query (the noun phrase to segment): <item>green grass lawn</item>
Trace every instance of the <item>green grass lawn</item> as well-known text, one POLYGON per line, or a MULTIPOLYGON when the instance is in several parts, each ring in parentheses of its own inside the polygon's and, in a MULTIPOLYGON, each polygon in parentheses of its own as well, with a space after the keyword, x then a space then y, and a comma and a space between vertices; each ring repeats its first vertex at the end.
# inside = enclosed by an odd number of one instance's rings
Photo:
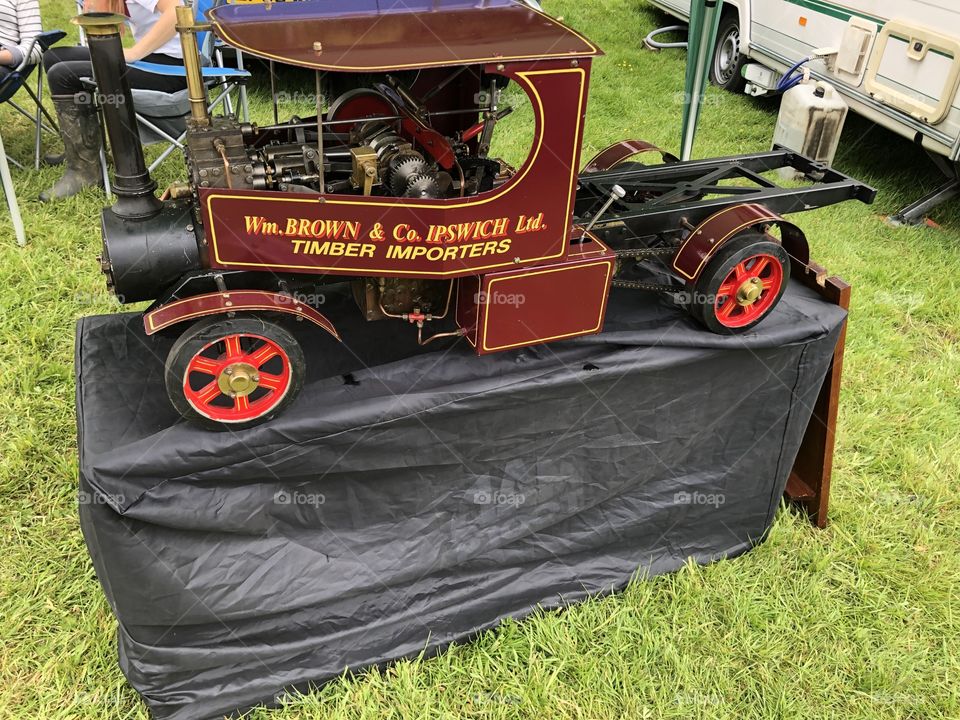
MULTIPOLYGON (((405 662, 330 684, 310 696, 291 698, 282 710, 253 712, 255 718, 767 718, 960 718, 960 509, 956 487, 960 474, 960 201, 934 212, 939 229, 891 229, 881 219, 940 182, 932 165, 914 145, 856 117, 848 119, 837 167, 881 190, 873 207, 852 202, 800 216, 815 259, 854 285, 829 529, 817 531, 790 511, 780 512, 767 542, 742 558, 634 584, 624 593, 504 626, 430 660, 405 662)), ((59 174, 59 169, 14 173, 31 244, 18 250, 5 208, 0 216, 0 648, 0 718, 147 718, 146 708, 124 681, 116 661, 116 627, 85 550, 77 520, 73 361, 74 323, 80 316, 117 311, 98 270, 100 193, 91 191, 57 205, 41 205, 35 196, 59 174)), ((547 0, 547 9, 592 36, 608 53, 595 64, 584 155, 619 139, 637 137, 677 150, 684 54, 641 50, 641 38, 667 20, 637 0, 547 0)), ((768 149, 776 117, 776 102, 731 95, 710 87, 695 154, 701 157, 768 149)), ((12 156, 29 158, 32 130, 12 112, 0 107, 3 135, 12 156)), ((65 27, 73 3, 43 2, 47 27, 65 27)), ((256 118, 268 119, 268 92, 258 84, 252 97, 256 118)), ((183 174, 182 162, 174 158, 156 176, 162 186, 183 174)))

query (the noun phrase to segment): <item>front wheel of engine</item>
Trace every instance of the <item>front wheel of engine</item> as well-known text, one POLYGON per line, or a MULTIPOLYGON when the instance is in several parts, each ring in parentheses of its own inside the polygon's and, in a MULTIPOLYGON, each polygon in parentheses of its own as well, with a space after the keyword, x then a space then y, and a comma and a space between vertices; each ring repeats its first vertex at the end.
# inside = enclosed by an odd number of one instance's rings
POLYGON ((718 334, 738 334, 753 328, 771 313, 779 302, 786 288, 790 274, 789 256, 782 246, 762 233, 747 232, 729 241, 708 261, 707 266, 691 288, 692 298, 689 307, 691 314, 711 331, 718 334))
POLYGON ((299 343, 285 328, 256 316, 240 316, 233 318, 218 317, 202 320, 189 327, 170 349, 165 366, 165 382, 170 401, 181 415, 208 428, 221 430, 250 427, 260 424, 282 412, 299 394, 305 378, 305 360, 299 343))

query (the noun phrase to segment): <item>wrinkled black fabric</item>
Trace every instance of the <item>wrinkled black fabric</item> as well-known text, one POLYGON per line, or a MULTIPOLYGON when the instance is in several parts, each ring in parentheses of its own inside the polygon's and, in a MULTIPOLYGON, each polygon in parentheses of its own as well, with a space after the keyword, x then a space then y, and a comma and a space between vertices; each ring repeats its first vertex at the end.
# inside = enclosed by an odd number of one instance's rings
POLYGON ((298 325, 311 373, 301 397, 283 416, 264 426, 232 433, 208 432, 178 421, 162 389, 162 360, 172 340, 144 337, 137 314, 86 317, 78 323, 76 363, 82 529, 102 586, 118 618, 120 667, 159 719, 209 718, 272 700, 286 687, 306 688, 343 672, 442 647, 510 618, 624 587, 637 572, 653 575, 677 570, 689 556, 702 563, 744 552, 761 540, 771 523, 846 314, 803 287, 792 285, 776 313, 755 331, 741 337, 719 337, 704 331, 668 302, 627 291, 613 291, 604 334, 477 359, 464 342, 417 347, 411 327, 390 320, 367 325, 345 297, 331 296, 324 308, 348 343, 298 325))

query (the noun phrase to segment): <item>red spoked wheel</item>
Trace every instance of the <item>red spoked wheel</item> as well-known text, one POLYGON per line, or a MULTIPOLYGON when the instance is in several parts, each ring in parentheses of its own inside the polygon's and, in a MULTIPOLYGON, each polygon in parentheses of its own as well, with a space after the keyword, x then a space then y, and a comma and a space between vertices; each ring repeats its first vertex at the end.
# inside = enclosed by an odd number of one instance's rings
POLYGON ((773 305, 783 284, 783 268, 776 258, 768 254, 756 254, 738 263, 729 273, 719 289, 715 302, 714 311, 719 322, 726 327, 737 328, 749 325, 763 317, 773 305))
POLYGON ((273 417, 291 402, 302 387, 305 365, 302 350, 292 335, 280 326, 255 317, 240 317, 229 319, 212 319, 199 322, 182 335, 171 349, 166 365, 166 381, 168 394, 172 403, 182 415, 216 428, 253 426, 273 417))
POLYGON ((777 304, 785 291, 790 273, 789 257, 781 245, 763 233, 747 232, 730 241, 718 251, 694 285, 690 309, 692 314, 712 331, 719 334, 735 334, 750 329, 767 317, 777 304))

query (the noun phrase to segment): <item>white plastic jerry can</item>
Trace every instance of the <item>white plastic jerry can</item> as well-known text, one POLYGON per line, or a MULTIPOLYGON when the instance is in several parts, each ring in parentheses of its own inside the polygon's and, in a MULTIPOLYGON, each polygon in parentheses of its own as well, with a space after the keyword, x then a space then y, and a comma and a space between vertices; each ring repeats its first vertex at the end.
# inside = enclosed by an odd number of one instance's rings
POLYGON ((828 166, 833 163, 848 110, 847 104, 832 85, 823 81, 807 80, 786 91, 783 95, 774 136, 773 144, 782 146, 828 166))

